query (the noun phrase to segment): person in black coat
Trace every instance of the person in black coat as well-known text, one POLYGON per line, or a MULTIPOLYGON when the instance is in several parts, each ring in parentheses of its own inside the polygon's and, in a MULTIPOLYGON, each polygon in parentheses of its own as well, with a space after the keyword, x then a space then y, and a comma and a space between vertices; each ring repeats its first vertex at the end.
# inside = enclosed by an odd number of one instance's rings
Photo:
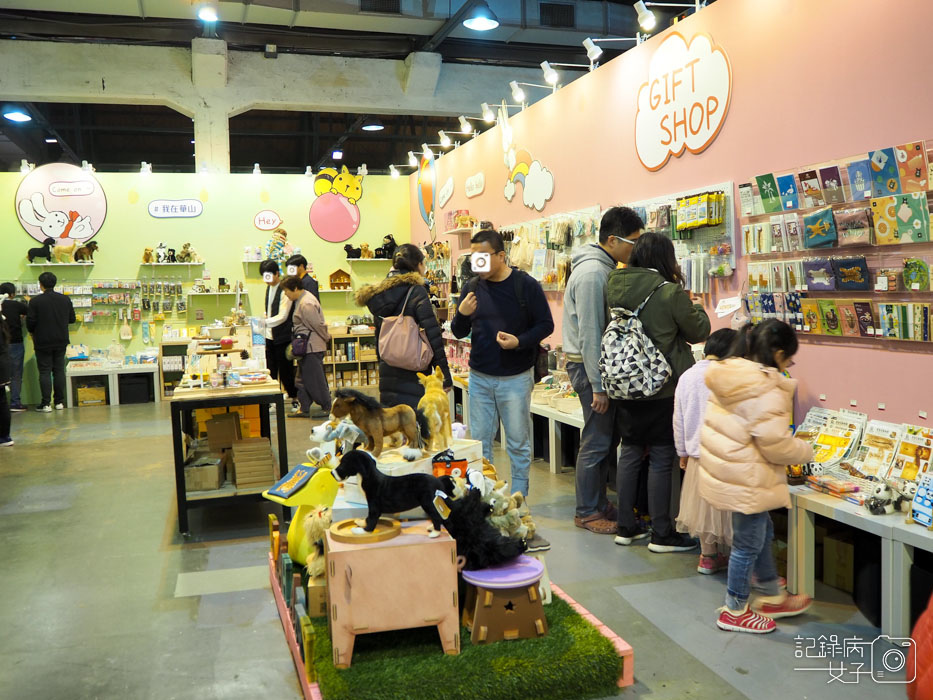
POLYGON ((7 398, 7 386, 11 381, 11 371, 9 353, 9 331, 4 319, 0 319, 0 447, 10 446, 14 444, 10 435, 11 429, 11 417, 10 404, 7 398))
MULTIPOLYGON (((444 375, 444 388, 449 389, 452 385, 441 330, 436 318, 424 281, 424 255, 418 247, 411 244, 402 244, 396 250, 393 259, 393 267, 386 279, 376 285, 366 285, 356 293, 356 301, 358 305, 367 307, 375 318, 377 347, 382 322, 385 317, 400 315, 407 295, 412 292, 404 311, 404 315, 413 317, 425 332, 434 352, 433 363, 423 371, 428 374, 436 367, 440 367, 444 375)), ((380 359, 379 364, 380 376, 379 380, 380 400, 383 405, 390 406, 406 404, 415 409, 424 392, 415 372, 391 366, 380 359)))
POLYGON ((66 296, 53 290, 57 282, 57 278, 52 272, 43 272, 38 279, 42 293, 31 299, 27 311, 27 329, 32 336, 39 376, 39 380, 42 397, 41 402, 37 410, 41 412, 51 412, 53 395, 56 409, 64 409, 66 396, 65 357, 66 347, 70 343, 69 326, 77 321, 71 300, 66 296))
POLYGON ((280 381, 288 396, 294 404, 297 396, 294 363, 286 357, 286 350, 292 339, 292 303, 283 293, 280 285, 279 264, 273 260, 265 260, 260 265, 259 270, 267 286, 265 293, 265 346, 266 364, 272 378, 280 381))

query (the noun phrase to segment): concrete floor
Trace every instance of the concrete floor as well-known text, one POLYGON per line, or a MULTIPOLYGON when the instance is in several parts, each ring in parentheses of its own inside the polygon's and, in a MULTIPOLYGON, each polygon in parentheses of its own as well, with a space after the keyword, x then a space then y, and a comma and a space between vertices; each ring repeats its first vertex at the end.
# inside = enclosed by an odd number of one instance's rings
MULTIPOLYGON (((252 502, 196 508, 190 511, 192 536, 184 540, 177 532, 168 407, 149 405, 73 409, 49 414, 13 415, 14 448, 0 450, 0 538, 4 553, 0 579, 0 698, 297 698, 301 696, 268 586, 265 566, 267 543, 265 512, 274 512, 271 504, 252 502)), ((780 624, 778 633, 761 637, 722 633, 714 628, 715 608, 721 604, 725 579, 695 574, 696 554, 650 554, 644 546, 625 548, 614 545, 611 537, 590 534, 573 527, 573 473, 551 475, 543 462, 534 463, 529 498, 538 526, 554 546, 547 560, 551 578, 634 647, 636 684, 618 697, 683 698, 903 698, 903 685, 878 685, 863 677, 859 685, 827 685, 828 673, 792 671, 803 663, 794 657, 794 638, 834 634, 871 640, 878 634, 839 592, 821 588, 812 613, 780 624)), ((289 446, 295 462, 307 447, 307 424, 290 420, 289 446)))

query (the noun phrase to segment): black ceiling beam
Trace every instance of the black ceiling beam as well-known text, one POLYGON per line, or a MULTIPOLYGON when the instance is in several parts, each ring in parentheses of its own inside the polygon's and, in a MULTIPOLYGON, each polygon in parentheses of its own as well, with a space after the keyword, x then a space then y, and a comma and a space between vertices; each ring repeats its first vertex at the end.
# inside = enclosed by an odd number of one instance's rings
POLYGON ((433 52, 462 22, 468 13, 472 10, 479 0, 465 0, 460 9, 450 17, 432 36, 427 38, 419 47, 419 51, 433 52))
POLYGON ((334 141, 330 146, 323 150, 314 166, 314 170, 320 168, 329 157, 333 150, 338 148, 343 145, 352 134, 360 129, 365 119, 365 115, 359 115, 343 134, 334 141))
POLYGON ((78 156, 58 130, 51 126, 43 111, 34 103, 25 103, 26 107, 36 120, 39 127, 48 132, 49 136, 55 138, 63 153, 73 159, 75 163, 81 162, 78 156))

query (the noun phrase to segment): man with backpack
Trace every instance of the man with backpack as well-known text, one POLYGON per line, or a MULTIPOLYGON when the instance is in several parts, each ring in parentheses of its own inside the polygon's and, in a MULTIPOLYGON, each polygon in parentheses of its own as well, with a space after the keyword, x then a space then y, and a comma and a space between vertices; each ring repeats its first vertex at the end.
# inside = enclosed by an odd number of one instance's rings
POLYGON ((533 368, 537 359, 540 342, 554 331, 554 325, 547 299, 540 284, 527 274, 508 265, 502 235, 491 229, 478 231, 471 240, 471 265, 478 276, 464 285, 459 308, 451 324, 451 330, 458 339, 473 333, 470 362, 469 413, 472 438, 482 441, 484 457, 492 462, 492 445, 500 420, 504 426, 506 447, 511 466, 512 489, 527 495, 530 464, 532 459, 530 399, 534 381, 533 368))
POLYGON ((613 207, 603 215, 600 226, 598 243, 584 245, 574 251, 572 257, 572 269, 564 295, 563 314, 563 347, 567 357, 567 372, 582 405, 584 420, 575 472, 576 490, 576 510, 574 520, 575 526, 600 534, 617 534, 617 512, 607 497, 607 481, 609 473, 616 474, 616 454, 619 443, 615 422, 615 404, 610 400, 602 383, 599 364, 601 341, 608 322, 606 291, 609 276, 619 263, 627 263, 636 240, 644 231, 644 223, 633 209, 626 207, 613 207))

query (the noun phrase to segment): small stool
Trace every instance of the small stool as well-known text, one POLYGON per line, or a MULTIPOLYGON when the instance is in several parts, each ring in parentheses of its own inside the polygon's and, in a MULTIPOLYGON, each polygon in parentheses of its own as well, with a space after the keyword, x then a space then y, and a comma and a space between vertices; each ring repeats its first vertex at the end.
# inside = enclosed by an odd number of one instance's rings
POLYGON ((526 555, 542 563, 543 569, 542 577, 539 582, 539 591, 541 595, 543 605, 549 605, 552 601, 552 597, 551 584, 545 557, 547 551, 540 551, 526 555))
POLYGON ((476 645, 505 640, 540 637, 547 634, 547 624, 538 587, 544 568, 541 562, 523 554, 509 563, 476 571, 462 570, 463 579, 470 585, 463 613, 463 622, 471 631, 471 642, 476 645))

